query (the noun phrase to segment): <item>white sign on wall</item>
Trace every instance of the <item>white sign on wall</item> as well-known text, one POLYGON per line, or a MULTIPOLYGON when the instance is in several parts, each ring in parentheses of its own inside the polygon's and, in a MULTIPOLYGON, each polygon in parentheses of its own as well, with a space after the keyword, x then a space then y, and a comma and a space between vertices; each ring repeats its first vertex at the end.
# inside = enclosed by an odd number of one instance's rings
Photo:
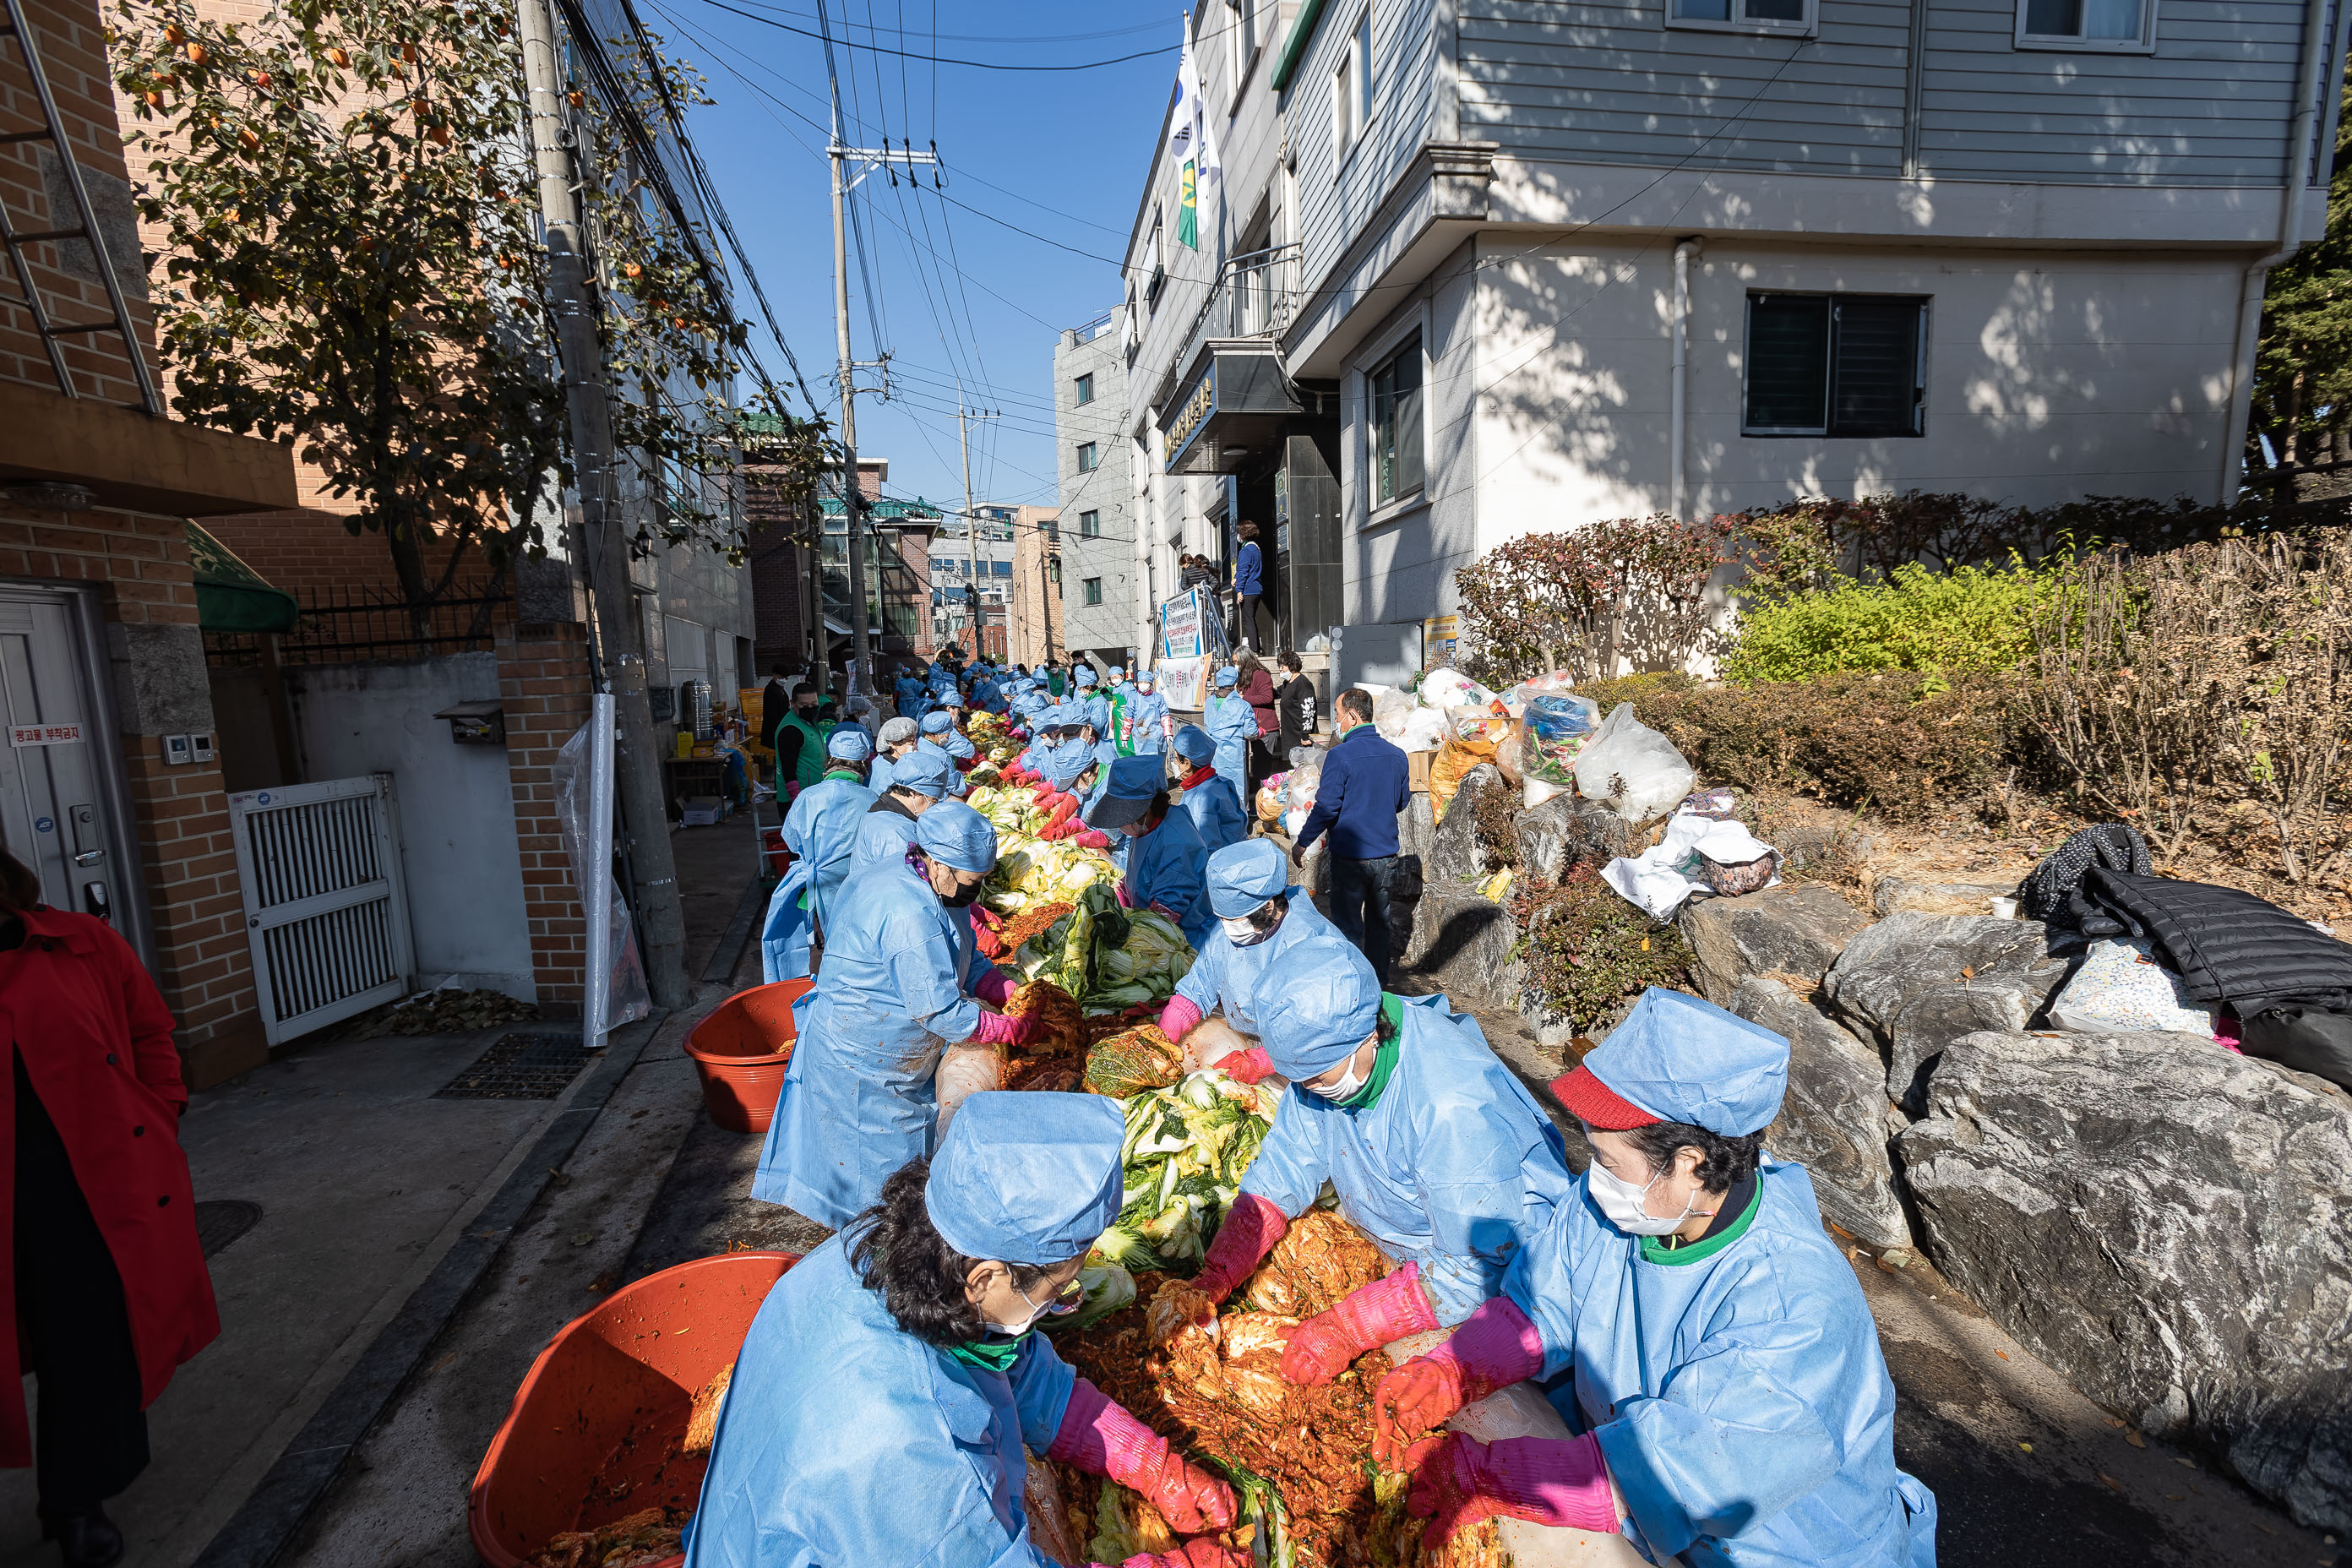
POLYGON ((85 738, 82 727, 78 721, 12 726, 10 731, 12 745, 17 748, 81 742, 85 738))

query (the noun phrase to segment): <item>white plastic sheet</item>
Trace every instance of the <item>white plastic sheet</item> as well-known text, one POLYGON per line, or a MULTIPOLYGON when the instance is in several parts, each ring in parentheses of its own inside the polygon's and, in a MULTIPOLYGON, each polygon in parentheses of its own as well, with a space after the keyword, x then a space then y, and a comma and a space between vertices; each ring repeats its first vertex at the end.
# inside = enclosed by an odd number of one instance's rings
POLYGON ((1621 703, 1604 721, 1578 754, 1574 765, 1578 792, 1585 797, 1605 801, 1630 821, 1645 822, 1664 814, 1688 794, 1696 779, 1695 772, 1665 736, 1640 722, 1631 703, 1621 703))
POLYGON ((608 868, 597 868, 593 815, 591 809, 590 746, 593 726, 583 726, 561 749, 554 770, 557 810, 575 889, 580 890, 583 907, 590 906, 594 877, 600 876, 610 889, 606 952, 610 956, 602 974, 590 976, 602 994, 588 997, 585 1010, 592 1026, 601 1019, 600 1034, 649 1015, 653 1005, 626 902, 608 868))

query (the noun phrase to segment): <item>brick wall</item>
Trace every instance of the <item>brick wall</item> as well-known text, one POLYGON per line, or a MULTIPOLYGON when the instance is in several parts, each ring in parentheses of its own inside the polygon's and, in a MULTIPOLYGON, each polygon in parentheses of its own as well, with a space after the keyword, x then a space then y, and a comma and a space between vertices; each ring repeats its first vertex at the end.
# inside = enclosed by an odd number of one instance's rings
POLYGON ((744 505, 753 595, 755 672, 764 680, 772 664, 782 661, 798 669, 814 652, 805 620, 806 576, 814 567, 808 550, 788 540, 798 521, 761 480, 761 468, 751 466, 743 470, 746 479, 744 505))
POLYGON ((589 710, 585 628, 577 625, 511 625, 499 628, 497 647, 510 781, 537 993, 541 1005, 552 1010, 580 1007, 584 995, 585 921, 563 845, 555 805, 554 765, 562 745, 586 722, 589 710))

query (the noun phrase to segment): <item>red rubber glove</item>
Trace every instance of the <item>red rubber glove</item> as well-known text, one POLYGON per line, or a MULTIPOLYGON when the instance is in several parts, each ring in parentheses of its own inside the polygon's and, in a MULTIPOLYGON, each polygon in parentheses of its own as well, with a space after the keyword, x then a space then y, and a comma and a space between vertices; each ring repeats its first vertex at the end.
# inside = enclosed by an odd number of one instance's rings
POLYGON ((1183 1037, 1201 1022, 1203 1016, 1199 1008, 1182 995, 1173 995, 1161 1010, 1158 1021, 1158 1027, 1171 1042, 1181 1043, 1183 1037))
POLYGON ((1054 797, 1048 818, 1048 827, 1059 826, 1075 817, 1080 804, 1075 795, 1065 793, 1054 797))
POLYGON ((1289 1331, 1282 1365, 1284 1378, 1307 1387, 1328 1384, 1361 1354, 1401 1339, 1438 1328, 1433 1305, 1419 1282, 1417 1263, 1409 1263, 1382 1279, 1351 1293, 1330 1310, 1314 1316, 1289 1331))
POLYGON ((1544 1357, 1541 1337, 1535 1325, 1508 1297, 1497 1296, 1481 1304, 1441 1345, 1389 1373, 1380 1384, 1374 1396, 1373 1453, 1379 1463, 1391 1469, 1404 1469, 1407 1449, 1424 1434, 1443 1425, 1465 1405, 1541 1372, 1544 1357))
MULTIPOLYGON (((1226 1547, 1206 1538, 1185 1542, 1178 1551, 1168 1553, 1143 1553, 1126 1559, 1119 1568, 1252 1568, 1254 1559, 1249 1553, 1226 1547)), ((1105 1568, 1100 1564, 1090 1564, 1088 1568, 1105 1568)))
POLYGON ((1223 1216, 1200 1270, 1191 1281, 1171 1278, 1163 1282, 1147 1310, 1148 1337, 1155 1343, 1166 1343, 1189 1325, 1213 1324, 1218 1308, 1273 1249, 1286 1232, 1289 1221, 1276 1205, 1254 1194, 1242 1193, 1223 1216))
POLYGON ((1235 1080, 1247 1085, 1255 1085, 1276 1070, 1263 1046, 1254 1046, 1231 1054, 1215 1064, 1235 1080))
POLYGON ((1081 847, 1103 851, 1110 847, 1111 839, 1100 830, 1082 827, 1072 835, 1074 841, 1081 847))
POLYGON ((1442 1548, 1458 1529, 1498 1514, 1548 1526, 1614 1533, 1620 1524, 1606 1463, 1596 1435, 1588 1433, 1569 1440, 1521 1437, 1484 1444, 1457 1432, 1417 1445, 1413 1452, 1413 1485, 1408 1503, 1410 1513, 1433 1520, 1422 1543, 1424 1552, 1442 1548))
POLYGON ((1017 987, 1017 984, 1011 975, 1002 970, 992 970, 974 985, 973 994, 978 1000, 1002 1008, 1017 987))
POLYGON ((1177 1533, 1192 1535, 1229 1527, 1236 1516, 1235 1496, 1225 1483, 1172 1453, 1167 1442, 1104 1394, 1087 1378, 1076 1378, 1047 1458, 1114 1480, 1144 1495, 1177 1533))
POLYGON ((1018 1017, 983 1011, 970 1039, 977 1043, 1011 1047, 1025 1046, 1034 1039, 1040 1026, 1038 1015, 1031 1014, 1018 1017))

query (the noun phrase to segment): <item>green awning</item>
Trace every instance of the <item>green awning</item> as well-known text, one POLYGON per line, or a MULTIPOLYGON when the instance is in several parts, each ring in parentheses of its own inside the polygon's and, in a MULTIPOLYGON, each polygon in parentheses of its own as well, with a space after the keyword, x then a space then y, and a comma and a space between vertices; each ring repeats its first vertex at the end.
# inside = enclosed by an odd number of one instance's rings
POLYGON ((185 524, 193 564, 200 628, 207 632, 274 633, 291 630, 299 617, 299 605, 292 595, 268 584, 208 531, 192 521, 185 524))

